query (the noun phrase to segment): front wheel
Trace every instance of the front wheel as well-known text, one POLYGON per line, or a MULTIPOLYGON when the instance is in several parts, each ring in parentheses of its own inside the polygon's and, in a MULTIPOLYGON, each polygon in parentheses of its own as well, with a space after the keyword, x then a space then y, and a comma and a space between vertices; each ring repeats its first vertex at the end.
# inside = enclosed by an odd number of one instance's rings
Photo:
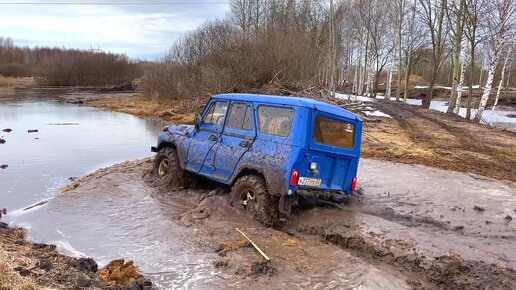
POLYGON ((249 213, 258 221, 267 226, 274 227, 278 227, 279 218, 278 205, 275 203, 273 198, 267 190, 265 181, 262 177, 254 175, 247 175, 242 177, 241 177, 236 181, 231 190, 231 194, 233 206, 249 213))
POLYGON ((182 187, 184 186, 184 173, 182 167, 181 169, 179 158, 177 152, 174 148, 164 148, 159 150, 154 161, 153 172, 156 184, 160 186, 169 186, 173 188, 182 187))

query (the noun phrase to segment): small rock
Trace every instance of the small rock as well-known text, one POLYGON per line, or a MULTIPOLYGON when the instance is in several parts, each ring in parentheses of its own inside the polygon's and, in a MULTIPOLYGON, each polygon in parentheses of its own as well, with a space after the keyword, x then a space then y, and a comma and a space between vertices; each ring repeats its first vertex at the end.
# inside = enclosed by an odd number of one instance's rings
POLYGON ((79 178, 80 177, 72 176, 68 178, 68 180, 73 182, 74 181, 78 180, 79 178))
POLYGON ((0 139, 0 144, 2 144, 6 143, 6 140, 1 138, 0 139))
POLYGON ((505 220, 509 222, 512 221, 512 216, 508 215, 505 217, 505 220))
POLYGON ((28 133, 37 133, 38 131, 38 129, 30 129, 29 128, 28 133))
POLYGON ((478 206, 474 206, 473 210, 474 209, 476 211, 481 212, 485 211, 485 208, 483 207, 478 206))
POLYGON ((5 169, 9 166, 5 164, 4 164, 2 165, 0 165, 0 169, 5 169))
POLYGON ((34 138, 35 140, 39 140, 41 138, 36 138, 38 137, 34 138))
POLYGON ((485 224, 491 224, 492 222, 488 220, 487 221, 486 219, 485 224))
POLYGON ((12 132, 12 129, 8 128, 4 129, 1 131, 9 133, 12 132))

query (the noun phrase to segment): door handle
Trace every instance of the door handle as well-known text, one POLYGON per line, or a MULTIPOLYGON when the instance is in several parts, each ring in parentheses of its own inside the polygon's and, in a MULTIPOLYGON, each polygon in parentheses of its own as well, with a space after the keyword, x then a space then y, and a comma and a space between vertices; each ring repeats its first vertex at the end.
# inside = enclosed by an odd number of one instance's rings
POLYGON ((220 139, 215 135, 211 135, 207 138, 211 141, 217 141, 220 139))
POLYGON ((247 141, 248 140, 244 140, 242 141, 238 144, 242 147, 246 147, 247 148, 251 147, 251 142, 247 141))

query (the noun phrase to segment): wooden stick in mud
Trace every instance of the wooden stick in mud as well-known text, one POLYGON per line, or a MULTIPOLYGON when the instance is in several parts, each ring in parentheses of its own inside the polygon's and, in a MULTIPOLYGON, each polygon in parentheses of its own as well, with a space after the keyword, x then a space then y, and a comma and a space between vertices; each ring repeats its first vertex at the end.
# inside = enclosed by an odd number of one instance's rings
POLYGON ((241 231, 237 228, 235 229, 244 236, 253 246, 267 261, 270 261, 270 259, 256 244, 241 231))

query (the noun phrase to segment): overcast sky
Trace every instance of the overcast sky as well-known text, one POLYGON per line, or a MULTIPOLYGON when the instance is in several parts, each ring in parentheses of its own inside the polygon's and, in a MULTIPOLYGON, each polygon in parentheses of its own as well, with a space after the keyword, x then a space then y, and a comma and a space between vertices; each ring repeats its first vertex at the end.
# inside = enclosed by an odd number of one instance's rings
POLYGON ((25 46, 54 46, 72 48, 88 48, 93 47, 108 51, 124 53, 131 57, 152 60, 163 56, 175 39, 183 33, 192 29, 208 20, 224 16, 230 8, 226 0, 162 0, 139 1, 129 0, 111 0, 105 1, 81 0, 77 1, 69 0, 62 1, 52 0, 43 1, 39 0, 0 0, 0 36, 9 37, 14 39, 15 44, 25 46), (47 3, 62 3, 52 5, 47 3))

